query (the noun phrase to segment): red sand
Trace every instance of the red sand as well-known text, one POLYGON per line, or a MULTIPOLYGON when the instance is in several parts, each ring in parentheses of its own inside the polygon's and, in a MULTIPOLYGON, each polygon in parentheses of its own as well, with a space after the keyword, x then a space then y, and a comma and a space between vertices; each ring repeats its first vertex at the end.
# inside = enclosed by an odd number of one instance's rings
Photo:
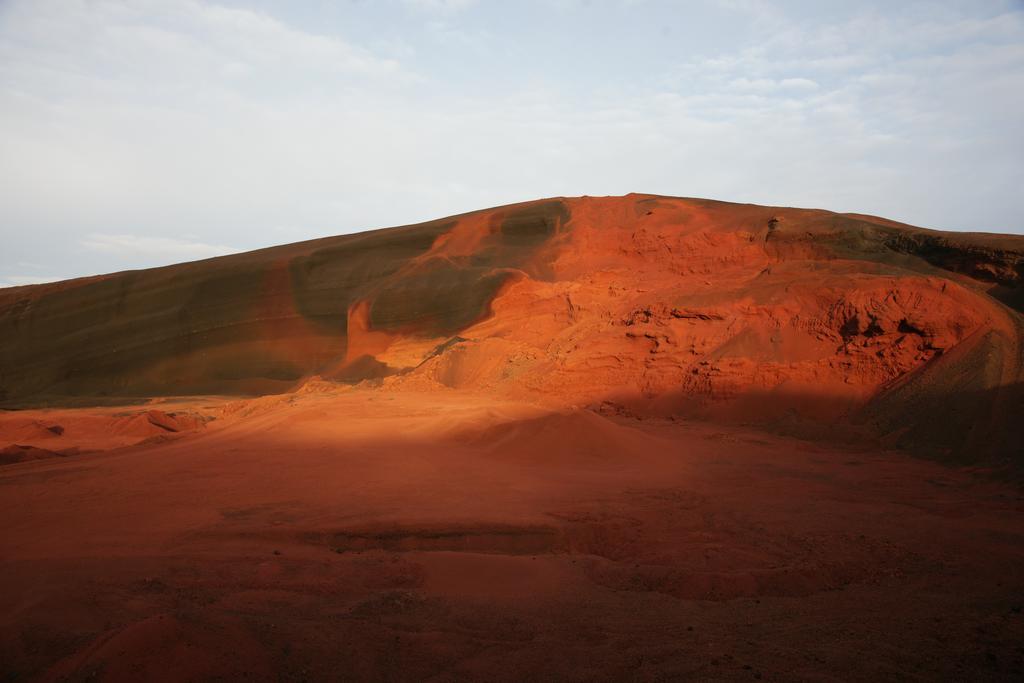
POLYGON ((485 211, 430 224, 294 245, 180 266, 0 292, 0 402, 15 409, 0 413, 0 673, 12 680, 1014 680, 1024 677, 1024 498, 1017 483, 1021 466, 1023 237, 940 234, 869 217, 635 195, 546 201, 485 211))
POLYGON ((230 406, 206 428, 175 440, 0 469, 4 539, 0 568, 0 657, 6 671, 41 680, 210 680, 224 678, 319 680, 753 679, 1007 678, 1019 676, 1024 632, 1024 503, 1018 491, 974 475, 892 453, 830 447, 741 429, 663 420, 610 419, 588 411, 562 411, 453 391, 341 390, 266 398, 230 406))

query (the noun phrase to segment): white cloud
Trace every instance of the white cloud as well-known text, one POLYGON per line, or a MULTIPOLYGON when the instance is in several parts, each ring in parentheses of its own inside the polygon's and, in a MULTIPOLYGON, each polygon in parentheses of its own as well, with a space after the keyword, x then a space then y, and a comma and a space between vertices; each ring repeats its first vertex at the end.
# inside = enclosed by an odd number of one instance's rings
POLYGON ((181 260, 190 260, 225 255, 239 251, 229 246, 207 244, 199 241, 172 238, 125 234, 114 234, 92 233, 81 241, 81 246, 94 251, 150 260, 154 259, 165 260, 169 263, 181 260))
POLYGON ((781 88, 800 89, 815 89, 819 87, 819 84, 813 80, 806 78, 796 77, 798 78, 785 78, 780 80, 778 84, 781 88))
POLYGON ((0 277, 0 288, 20 286, 45 283, 58 281, 65 278, 57 277, 49 277, 33 275, 4 275, 0 277))
POLYGON ((812 90, 819 87, 818 83, 811 79, 800 77, 795 77, 778 79, 766 78, 751 79, 744 77, 734 79, 727 84, 727 89, 744 92, 771 94, 786 90, 792 91, 799 90, 812 90))
POLYGON ((476 4, 477 0, 403 0, 406 5, 417 10, 432 12, 444 12, 449 13, 464 10, 476 4))

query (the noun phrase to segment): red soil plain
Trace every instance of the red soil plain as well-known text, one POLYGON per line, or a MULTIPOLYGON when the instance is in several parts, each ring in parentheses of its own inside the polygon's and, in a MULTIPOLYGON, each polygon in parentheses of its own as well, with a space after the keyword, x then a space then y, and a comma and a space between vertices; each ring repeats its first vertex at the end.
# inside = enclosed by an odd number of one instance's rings
POLYGON ((57 681, 1021 680, 1024 675, 1024 317, 1024 236, 934 232, 868 216, 645 195, 551 199, 492 209, 413 226, 329 238, 163 268, 0 291, 0 681, 57 681))

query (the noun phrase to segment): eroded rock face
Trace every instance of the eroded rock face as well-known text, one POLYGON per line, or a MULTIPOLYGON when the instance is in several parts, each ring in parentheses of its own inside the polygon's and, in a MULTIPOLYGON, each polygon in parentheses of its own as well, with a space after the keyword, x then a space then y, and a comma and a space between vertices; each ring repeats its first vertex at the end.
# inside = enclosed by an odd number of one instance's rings
POLYGON ((980 459, 1010 456, 1021 376, 1023 237, 937 233, 870 217, 643 195, 607 198, 552 199, 473 213, 420 225, 331 238, 165 268, 0 291, 0 399, 9 405, 79 396, 285 392, 314 374, 333 381, 462 388, 578 405, 623 404, 631 413, 688 415, 780 425, 843 424, 888 435, 896 445, 928 442, 936 452, 980 459), (944 411, 942 435, 932 439, 919 433, 932 414, 915 407, 929 400, 944 411))

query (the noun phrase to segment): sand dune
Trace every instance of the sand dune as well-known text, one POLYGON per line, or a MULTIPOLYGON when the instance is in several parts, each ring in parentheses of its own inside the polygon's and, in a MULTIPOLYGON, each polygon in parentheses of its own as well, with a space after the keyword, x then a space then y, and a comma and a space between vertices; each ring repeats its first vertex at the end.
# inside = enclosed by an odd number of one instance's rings
POLYGON ((325 239, 159 269, 0 291, 0 398, 9 406, 74 404, 79 398, 204 394, 260 394, 290 391, 311 376, 352 384, 367 380, 412 387, 444 386, 575 406, 610 400, 638 411, 762 423, 809 435, 821 423, 842 423, 847 433, 869 433, 955 461, 1002 463, 1014 458, 1022 377, 1021 302, 1024 242, 1022 237, 939 233, 864 216, 640 195, 622 197, 555 199, 487 210, 415 226, 325 239), (904 439, 899 434, 921 432, 933 411, 918 411, 908 393, 926 386, 944 402, 971 398, 942 421, 964 438, 904 439), (984 429, 971 411, 980 402, 984 406, 984 429))
POLYGON ((486 210, 414 226, 325 239, 157 269, 0 291, 0 628, 0 671, 11 680, 1018 680, 1024 671, 1024 504, 1019 487, 1022 452, 1024 237, 941 233, 867 216, 644 195, 552 199, 486 210))

